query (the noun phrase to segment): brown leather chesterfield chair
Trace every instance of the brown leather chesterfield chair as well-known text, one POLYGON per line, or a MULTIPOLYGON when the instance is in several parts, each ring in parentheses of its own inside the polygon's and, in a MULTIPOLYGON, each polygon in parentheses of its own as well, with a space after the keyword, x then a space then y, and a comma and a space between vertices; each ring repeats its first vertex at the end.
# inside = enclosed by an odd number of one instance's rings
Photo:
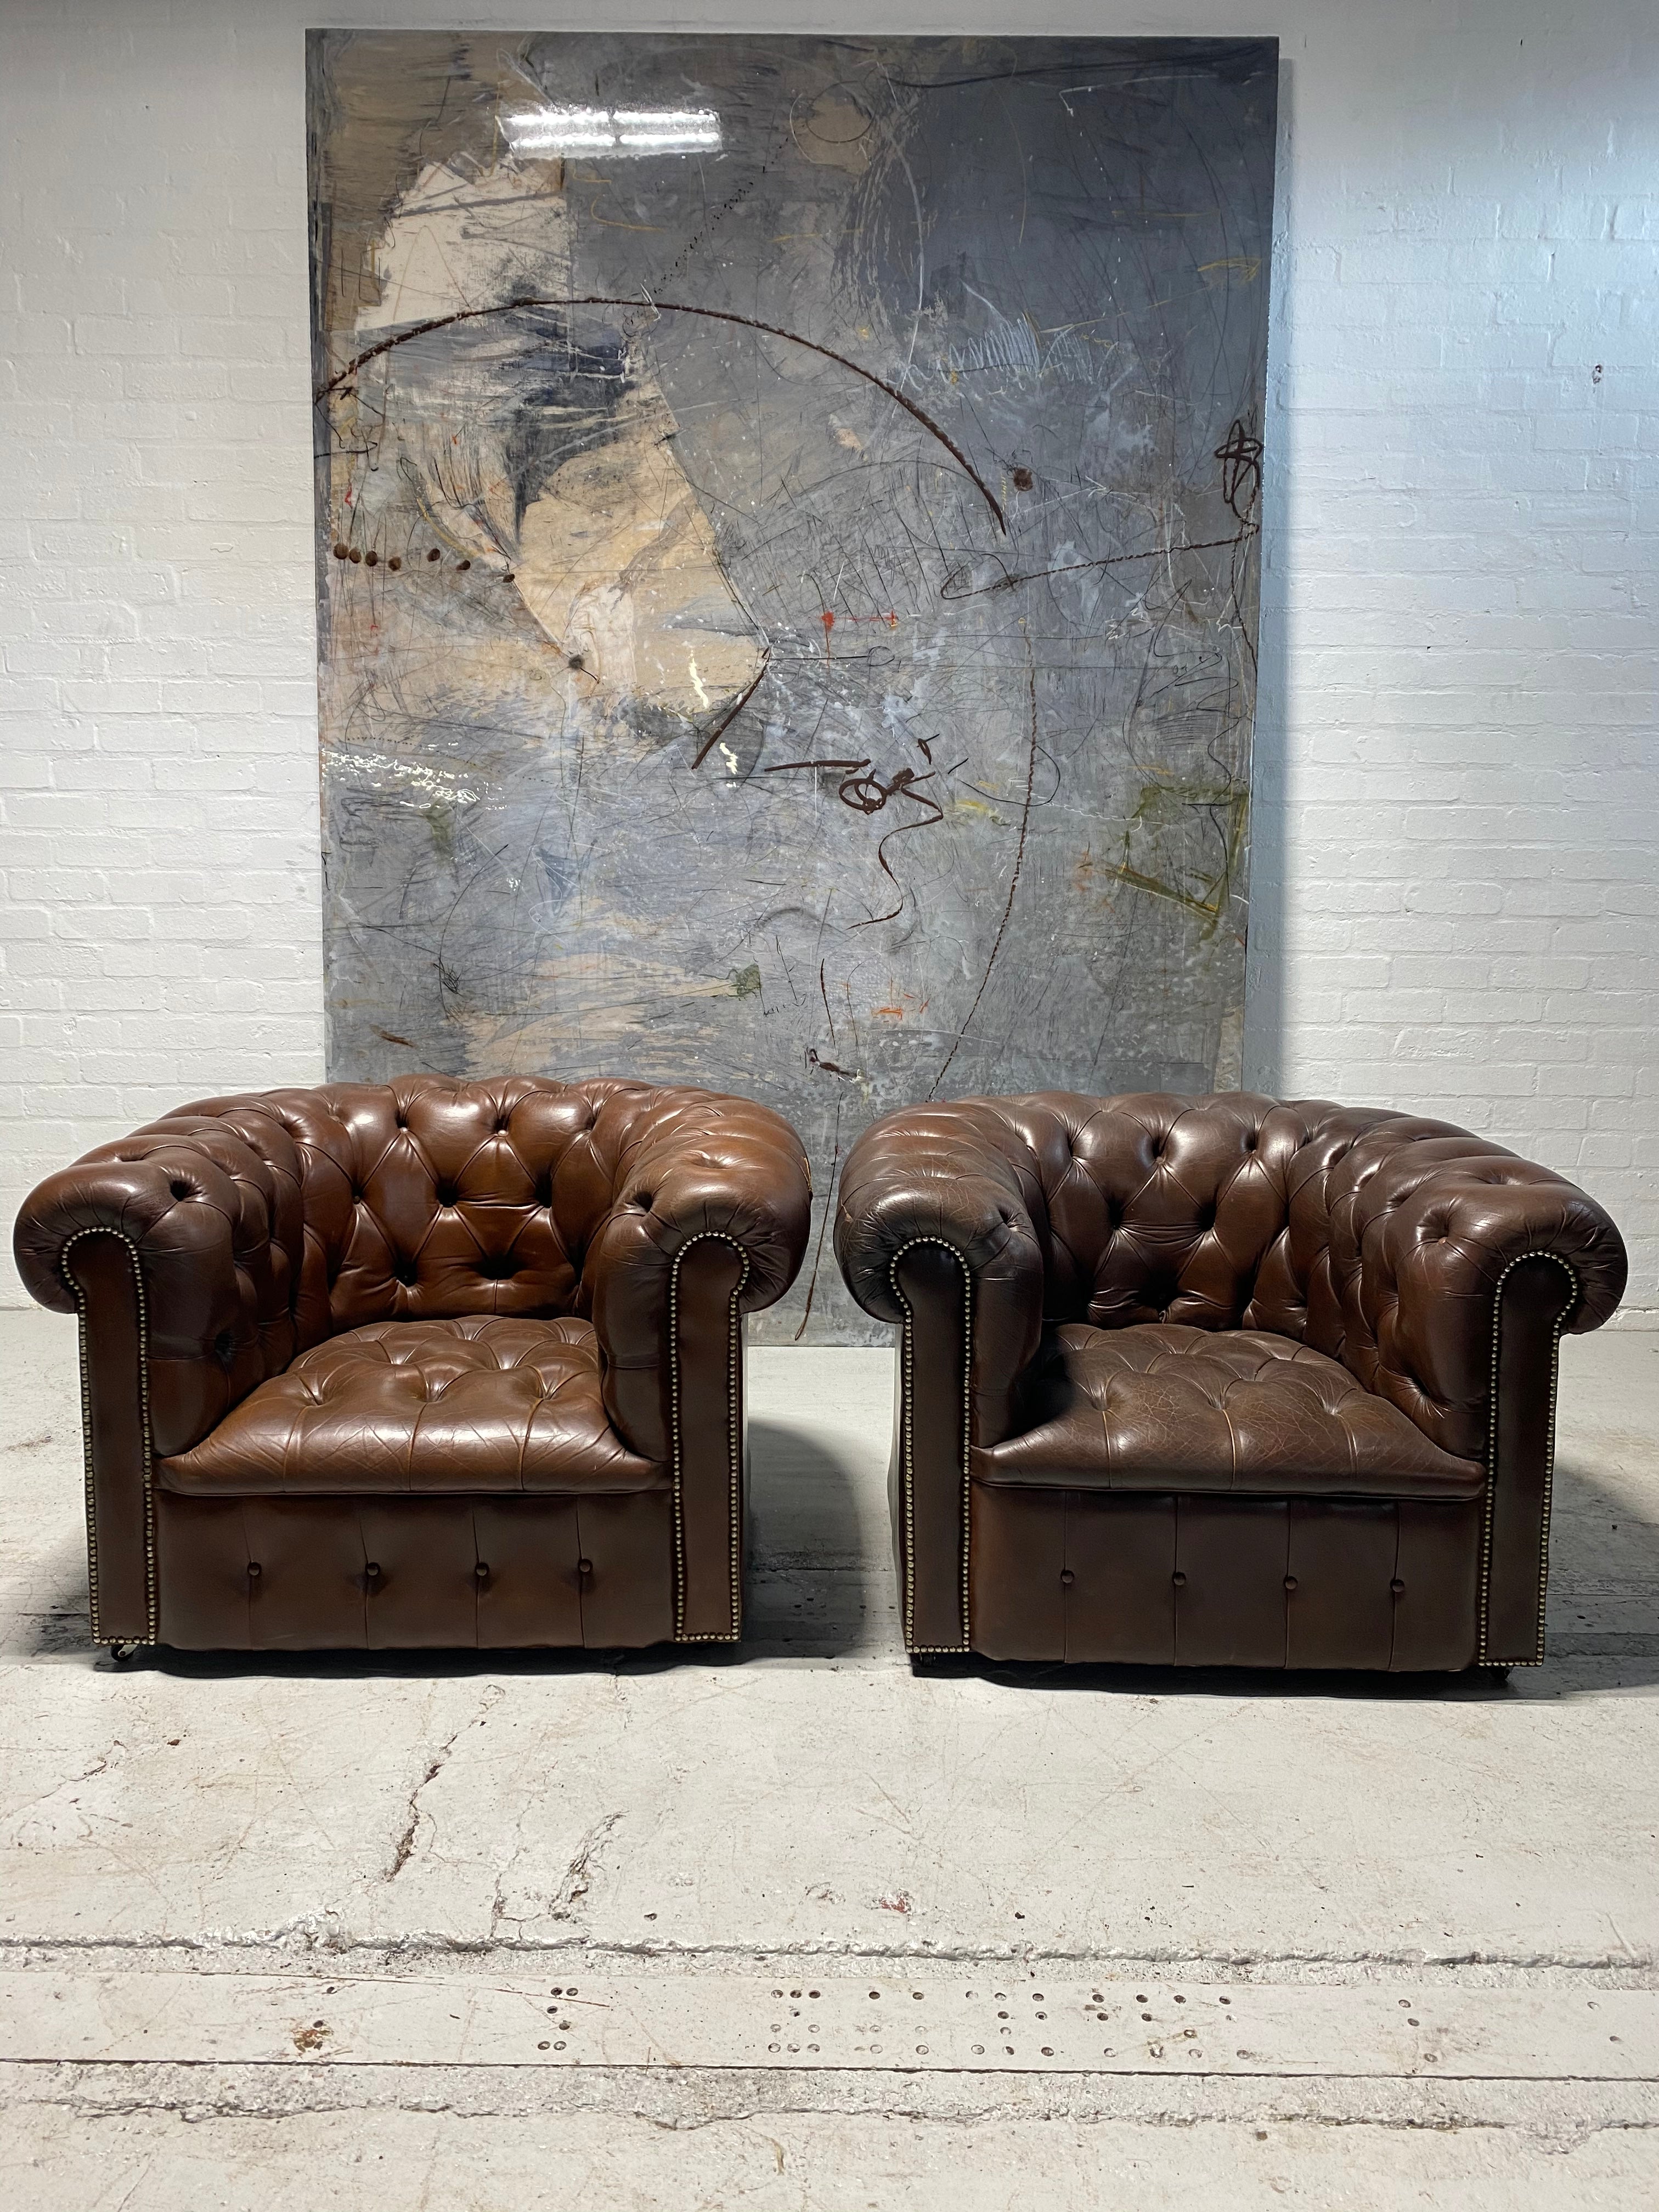
POLYGON ((615 1080, 408 1079, 201 1101, 97 1151, 39 1187, 19 1217, 15 1252, 27 1287, 46 1306, 80 1312, 93 1638, 198 1649, 604 1646, 734 1641, 741 1632, 744 1316, 782 1295, 800 1265, 811 1206, 806 1162, 795 1133, 773 1112, 740 1099, 615 1080))
POLYGON ((1414 1670, 1535 1663, 1541 1656, 1558 1337, 1606 1321, 1626 1278, 1622 1242, 1602 1209, 1560 1177, 1447 1125, 1398 1113, 1235 1094, 1206 1097, 1042 1095, 910 1109, 877 1121, 852 1150, 842 1182, 836 1249, 851 1291, 867 1312, 902 1327, 893 1498, 906 1641, 915 1653, 972 1650, 994 1658, 1414 1670))

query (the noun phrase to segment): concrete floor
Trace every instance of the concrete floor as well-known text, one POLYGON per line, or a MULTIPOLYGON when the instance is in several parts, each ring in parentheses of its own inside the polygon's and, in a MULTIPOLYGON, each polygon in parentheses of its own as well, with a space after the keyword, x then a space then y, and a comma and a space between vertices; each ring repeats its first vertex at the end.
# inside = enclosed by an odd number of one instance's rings
POLYGON ((753 1358, 753 1641, 737 1656, 241 1662, 147 1656, 121 1670, 87 1650, 73 1327, 41 1314, 6 1312, 0 1332, 0 2206, 154 2207, 752 2207, 769 2212, 1188 2206, 1576 2208, 1659 2204, 1659 1337, 1612 1333, 1565 1346, 1549 1663, 1509 1685, 956 1666, 914 1678, 899 1649, 883 1489, 890 1403, 886 1353, 767 1351, 753 1358))

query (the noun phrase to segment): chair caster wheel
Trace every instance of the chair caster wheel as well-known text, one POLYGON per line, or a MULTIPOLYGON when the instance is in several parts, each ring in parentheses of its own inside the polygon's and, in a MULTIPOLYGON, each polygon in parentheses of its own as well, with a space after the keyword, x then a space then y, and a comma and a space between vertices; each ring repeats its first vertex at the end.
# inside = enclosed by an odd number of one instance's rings
POLYGON ((141 1647, 136 1640, 118 1640, 108 1646, 112 1660, 118 1665, 125 1664, 133 1657, 141 1647))
POLYGON ((1508 1665, 1489 1665, 1480 1668, 1477 1671, 1480 1680, 1490 1687, 1503 1687, 1510 1681, 1510 1669, 1508 1665))

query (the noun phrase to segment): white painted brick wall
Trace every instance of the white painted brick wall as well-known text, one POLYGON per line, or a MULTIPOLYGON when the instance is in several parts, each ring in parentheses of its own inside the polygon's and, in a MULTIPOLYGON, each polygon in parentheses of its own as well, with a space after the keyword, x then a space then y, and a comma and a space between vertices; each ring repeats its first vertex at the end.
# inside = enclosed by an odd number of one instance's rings
MULTIPOLYGON (((1416 1106, 1476 1127, 1575 1175, 1614 1212, 1632 1245, 1631 1316, 1659 1322, 1659 52, 1650 0, 1289 0, 1256 13, 1206 0, 1109 9, 1041 0, 1023 30, 1279 33, 1284 60, 1248 1073, 1266 1089, 1416 1106)), ((308 419, 302 35, 307 22, 560 25, 556 9, 406 0, 332 9, 302 0, 10 0, 0 14, 5 267, 0 320, 0 1209, 8 1218, 37 1175, 193 1092, 316 1079, 322 1066, 308 419)), ((1001 0, 915 1, 890 21, 920 31, 1006 27, 1001 0)), ((823 0, 765 9, 771 27, 868 27, 871 11, 823 0)), ((650 28, 755 22, 753 11, 657 12, 616 0, 604 20, 650 28)))

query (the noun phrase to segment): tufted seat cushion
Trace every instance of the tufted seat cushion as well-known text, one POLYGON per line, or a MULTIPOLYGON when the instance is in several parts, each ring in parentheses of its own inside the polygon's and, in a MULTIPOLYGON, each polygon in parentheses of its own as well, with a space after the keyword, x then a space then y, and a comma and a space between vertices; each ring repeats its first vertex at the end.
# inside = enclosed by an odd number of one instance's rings
POLYGON ((1485 1477, 1480 1464, 1442 1452, 1398 1407, 1369 1391, 1340 1362, 1282 1336, 1253 1330, 1213 1331, 1188 1326, 1146 1324, 1105 1331, 1083 1323, 1048 1327, 1029 1384, 1029 1425, 1024 1432, 971 1455, 975 1478, 991 1484, 1116 1492, 1230 1492, 1276 1496, 1333 1496, 1459 1500, 1478 1496, 1485 1477))
POLYGON ((599 1343, 592 1324, 577 1318, 479 1318, 379 1322, 327 1340, 257 1387, 191 1449, 157 1462, 157 1481, 170 1491, 216 1494, 314 1496, 340 1493, 621 1493, 671 1487, 670 1469, 632 1453, 615 1434, 603 1408, 599 1343))

